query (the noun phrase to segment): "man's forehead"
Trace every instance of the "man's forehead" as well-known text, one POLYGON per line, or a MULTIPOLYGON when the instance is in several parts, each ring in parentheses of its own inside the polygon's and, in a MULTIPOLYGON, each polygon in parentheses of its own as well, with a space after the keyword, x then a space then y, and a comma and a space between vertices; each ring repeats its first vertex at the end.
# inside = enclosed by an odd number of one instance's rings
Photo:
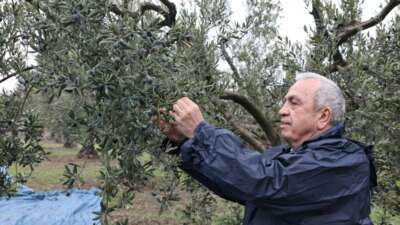
POLYGON ((311 96, 309 95, 314 96, 315 91, 317 90, 320 84, 320 81, 316 79, 305 79, 307 80, 302 80, 298 81, 291 86, 288 91, 288 92, 285 97, 286 98, 298 96, 299 97, 304 96, 302 97, 311 96))

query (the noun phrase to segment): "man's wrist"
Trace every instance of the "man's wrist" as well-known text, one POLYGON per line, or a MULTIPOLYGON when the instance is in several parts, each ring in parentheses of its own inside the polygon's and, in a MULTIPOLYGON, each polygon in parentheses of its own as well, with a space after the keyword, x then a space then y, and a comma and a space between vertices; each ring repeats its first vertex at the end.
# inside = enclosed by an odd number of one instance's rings
POLYGON ((190 138, 184 138, 179 141, 169 140, 171 139, 165 138, 162 143, 164 150, 167 154, 176 155, 180 153, 180 147, 190 138))

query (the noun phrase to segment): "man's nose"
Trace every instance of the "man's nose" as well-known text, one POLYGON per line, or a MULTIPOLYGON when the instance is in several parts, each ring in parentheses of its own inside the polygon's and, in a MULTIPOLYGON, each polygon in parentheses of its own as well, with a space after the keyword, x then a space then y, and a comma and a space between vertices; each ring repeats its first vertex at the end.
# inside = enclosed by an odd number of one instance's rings
POLYGON ((287 105, 285 102, 281 107, 279 111, 278 112, 279 116, 283 117, 284 116, 288 115, 289 111, 288 110, 287 105))

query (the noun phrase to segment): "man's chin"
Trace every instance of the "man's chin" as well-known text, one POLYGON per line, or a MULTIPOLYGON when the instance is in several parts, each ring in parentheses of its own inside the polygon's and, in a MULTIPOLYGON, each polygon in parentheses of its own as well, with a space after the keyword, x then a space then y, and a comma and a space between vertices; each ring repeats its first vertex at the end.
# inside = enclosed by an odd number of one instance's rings
POLYGON ((284 126, 280 126, 280 133, 282 137, 287 136, 290 132, 288 128, 289 127, 284 126))
POLYGON ((282 138, 286 141, 290 140, 291 138, 290 139, 291 135, 289 134, 291 134, 289 130, 281 129, 280 134, 282 138))

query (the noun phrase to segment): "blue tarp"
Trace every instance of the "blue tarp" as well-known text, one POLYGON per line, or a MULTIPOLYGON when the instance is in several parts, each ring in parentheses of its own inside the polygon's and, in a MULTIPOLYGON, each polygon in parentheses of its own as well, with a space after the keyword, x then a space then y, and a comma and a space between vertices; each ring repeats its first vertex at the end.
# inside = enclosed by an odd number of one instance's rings
POLYGON ((34 192, 28 188, 23 186, 18 190, 18 195, 10 198, 2 197, 0 199, 0 225, 100 225, 100 221, 93 221, 96 215, 92 212, 99 212, 101 199, 100 197, 96 195, 98 189, 83 190, 75 189, 64 191, 38 192, 34 192))

